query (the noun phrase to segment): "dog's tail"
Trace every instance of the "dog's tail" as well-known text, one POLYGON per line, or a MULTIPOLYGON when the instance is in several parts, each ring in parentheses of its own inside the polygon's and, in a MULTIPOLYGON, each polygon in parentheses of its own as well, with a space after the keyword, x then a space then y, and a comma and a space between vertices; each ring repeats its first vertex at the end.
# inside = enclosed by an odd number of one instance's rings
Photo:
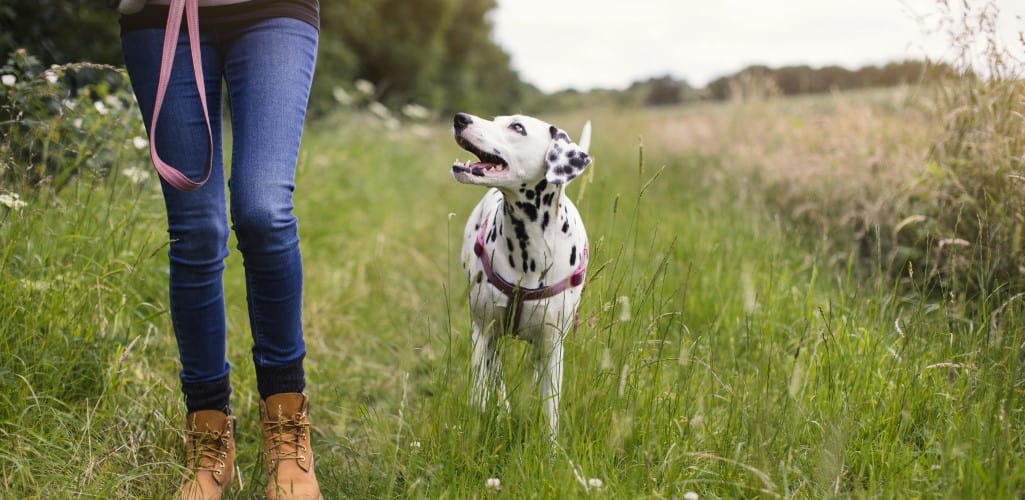
POLYGON ((589 150, 589 148, 591 137, 591 122, 587 121, 584 125, 581 132, 579 142, 578 140, 578 145, 586 154, 589 150))

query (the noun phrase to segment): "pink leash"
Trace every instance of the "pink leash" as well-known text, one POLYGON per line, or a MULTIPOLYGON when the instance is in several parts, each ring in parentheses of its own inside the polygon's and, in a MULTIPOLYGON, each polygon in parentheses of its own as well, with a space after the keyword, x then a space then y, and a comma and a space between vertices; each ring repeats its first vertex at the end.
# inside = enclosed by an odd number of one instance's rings
POLYGON ((150 126, 150 157, 159 175, 172 186, 182 191, 193 191, 205 184, 211 174, 213 154, 212 134, 205 90, 200 49, 199 34, 198 0, 171 0, 165 32, 161 64, 156 99, 150 126), (169 81, 179 34, 183 10, 185 11, 194 76, 202 107, 208 135, 208 148, 206 172, 201 181, 197 182, 193 181, 176 168, 163 161, 158 154, 155 141, 157 124, 169 81))
POLYGON ((527 288, 508 282, 494 271, 490 258, 485 249, 485 237, 487 226, 492 215, 488 214, 483 220, 479 229, 474 246, 474 254, 481 259, 485 274, 489 282, 510 298, 521 300, 539 300, 551 297, 564 291, 568 288, 583 285, 589 253, 586 244, 582 250, 578 267, 570 276, 550 286, 538 288, 527 288))

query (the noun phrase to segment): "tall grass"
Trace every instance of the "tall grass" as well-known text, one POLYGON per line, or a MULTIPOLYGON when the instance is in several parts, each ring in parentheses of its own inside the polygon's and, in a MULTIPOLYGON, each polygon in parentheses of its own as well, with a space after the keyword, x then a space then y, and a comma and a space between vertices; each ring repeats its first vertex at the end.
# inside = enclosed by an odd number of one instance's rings
POLYGON ((909 278, 908 267, 918 268, 914 278, 938 295, 957 294, 982 295, 1002 289, 1005 299, 1021 291, 1025 197, 1021 180, 1025 155, 1023 63, 1020 43, 1008 48, 997 36, 998 7, 996 3, 940 2, 928 28, 947 36, 955 54, 953 74, 945 66, 923 75, 922 84, 900 88, 785 99, 756 81, 737 82, 739 98, 713 111, 700 106, 685 111, 664 113, 647 127, 648 133, 674 139, 678 151, 696 151, 723 159, 726 174, 748 179, 750 191, 788 218, 823 236, 832 259, 839 261, 855 258, 897 277, 909 278))
MULTIPOLYGON (((1010 498, 1025 493, 1021 346, 1025 343, 1025 301, 997 264, 1020 217, 992 187, 1016 167, 1004 154, 1017 148, 1008 129, 988 128, 1002 111, 987 105, 935 121, 946 105, 931 93, 937 87, 953 98, 957 90, 948 84, 810 98, 761 97, 729 103, 657 110, 590 110, 585 114, 543 117, 574 131, 588 118, 595 124, 592 169, 568 187, 591 236, 592 259, 578 326, 566 339, 566 372, 557 444, 549 441, 526 345, 507 338, 501 345, 512 409, 481 411, 469 403, 469 319, 458 257, 463 222, 483 191, 451 181, 448 166, 460 153, 445 126, 392 128, 361 114, 343 114, 310 124, 300 159, 296 199, 306 276, 304 326, 318 474, 327 498, 636 497, 890 497, 1010 498), (965 201, 970 180, 985 186, 988 213, 965 201), (1004 161, 993 178, 980 173, 984 161, 1004 161), (967 213, 991 229, 968 233, 967 213)), ((166 309, 166 235, 156 178, 122 175, 136 157, 126 153, 103 175, 73 176, 69 185, 21 192, 25 206, 0 206, 0 485, 4 497, 55 498, 100 497, 167 498, 181 475, 183 406, 178 392, 176 352, 166 309)), ((239 420, 239 478, 229 496, 249 499, 263 491, 257 406, 240 257, 233 252, 225 275, 234 411, 239 420)), ((1012 86, 1012 80, 965 80, 966 93, 982 97, 979 85, 1012 86)))
MULTIPOLYGON (((623 142, 657 115, 595 112, 594 170, 569 186, 592 235, 593 261, 578 328, 567 338, 566 377, 558 446, 548 441, 525 345, 512 339, 502 343, 513 409, 482 413, 469 404, 469 321, 457 258, 461 226, 481 191, 451 182, 447 165, 458 153, 444 127, 429 128, 423 138, 349 117, 311 127, 301 159, 297 201, 306 266, 306 328, 318 471, 329 497, 483 497, 681 496, 692 491, 704 497, 943 496, 1012 497, 1023 489, 1021 391, 1022 302, 928 300, 887 279, 866 282, 859 271, 832 263, 827 239, 805 233, 766 207, 748 179, 733 175, 717 158, 681 152, 654 135, 623 142)), ((40 197, 3 220, 3 348, 5 380, 0 477, 6 495, 37 497, 119 496, 166 497, 175 489, 181 458, 175 352, 166 315, 164 237, 158 192, 152 178, 141 186, 122 174, 99 183, 83 180, 76 191, 40 197)), ((226 276, 241 478, 231 495, 247 498, 262 490, 256 405, 238 255, 231 255, 226 276)), ((550 118, 573 131, 583 120, 572 116, 550 118)))

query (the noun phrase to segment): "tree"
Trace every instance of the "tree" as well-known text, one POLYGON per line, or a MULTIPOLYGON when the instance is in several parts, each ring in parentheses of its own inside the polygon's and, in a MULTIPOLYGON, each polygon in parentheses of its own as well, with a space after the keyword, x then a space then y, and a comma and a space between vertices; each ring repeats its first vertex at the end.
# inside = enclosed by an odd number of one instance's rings
POLYGON ((496 112, 513 107, 523 91, 523 84, 511 68, 510 58, 491 38, 492 27, 486 16, 495 6, 494 0, 426 0, 415 2, 404 0, 334 0, 322 3, 322 47, 342 53, 350 53, 354 62, 351 73, 321 74, 336 85, 349 83, 357 77, 376 83, 380 100, 393 105, 413 102, 444 111, 466 109, 483 114, 496 112))
POLYGON ((0 57, 5 58, 17 48, 23 48, 36 57, 45 65, 84 61, 117 65, 122 64, 119 41, 119 30, 116 12, 107 9, 100 0, 4 0, 0 6, 0 57))
MULTIPOLYGON (((491 38, 492 26, 486 15, 496 6, 494 0, 325 0, 320 2, 321 26, 318 66, 311 95, 311 114, 316 115, 333 107, 333 89, 338 86, 347 87, 358 77, 375 82, 378 90, 377 98, 394 107, 413 102, 444 111, 465 110, 486 114, 515 108, 527 89, 511 67, 510 57, 491 38)), ((45 65, 84 61, 121 65, 118 14, 97 0, 1 0, 0 5, 0 65, 16 48, 25 48, 45 65)))

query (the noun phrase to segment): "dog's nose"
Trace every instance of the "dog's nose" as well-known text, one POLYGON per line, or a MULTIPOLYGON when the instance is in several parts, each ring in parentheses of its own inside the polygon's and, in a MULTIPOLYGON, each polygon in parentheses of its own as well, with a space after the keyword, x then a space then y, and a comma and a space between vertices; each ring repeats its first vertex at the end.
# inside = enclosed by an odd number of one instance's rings
POLYGON ((457 113, 454 117, 454 129, 456 133, 460 132, 470 125, 473 121, 471 116, 465 113, 457 113))

